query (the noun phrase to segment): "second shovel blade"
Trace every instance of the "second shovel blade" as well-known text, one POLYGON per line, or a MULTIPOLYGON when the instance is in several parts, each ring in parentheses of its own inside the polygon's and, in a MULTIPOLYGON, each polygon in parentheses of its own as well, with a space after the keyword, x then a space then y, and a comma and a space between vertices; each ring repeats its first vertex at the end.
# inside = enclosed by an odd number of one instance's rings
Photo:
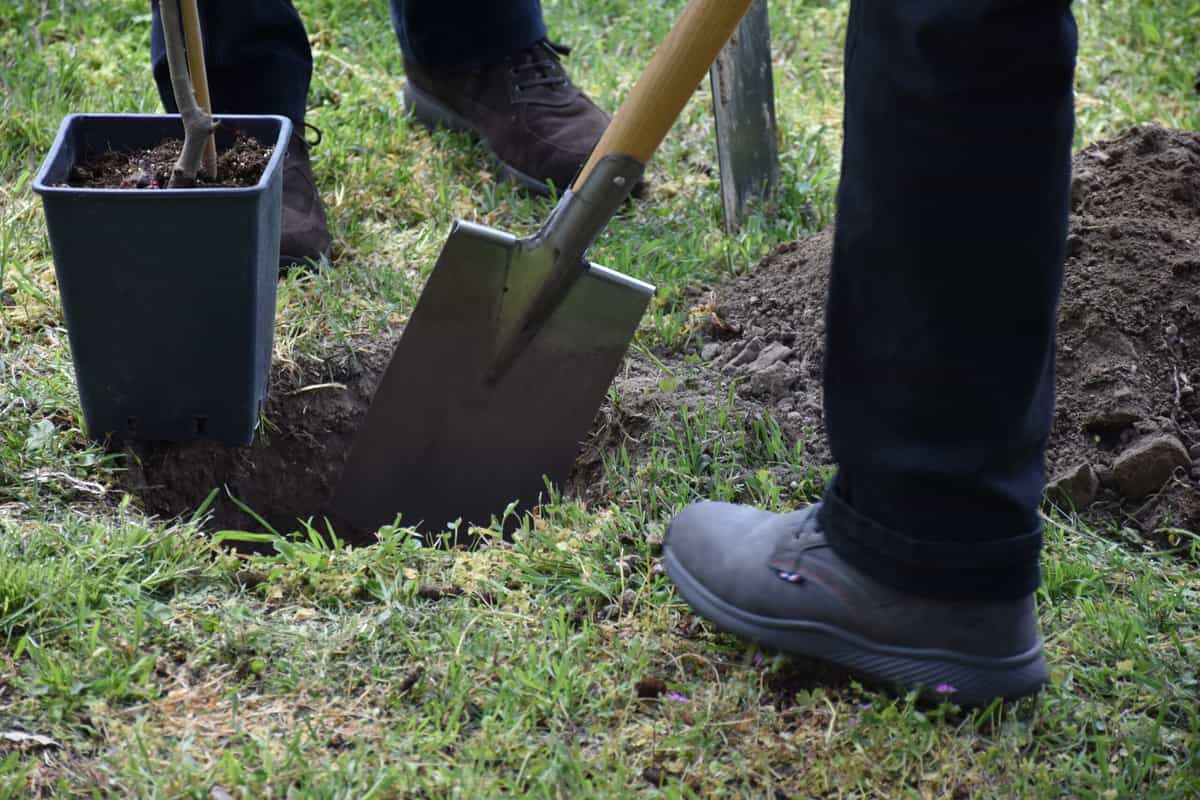
POLYGON ((545 479, 560 485, 566 478, 654 291, 653 286, 590 264, 540 330, 497 382, 487 381, 496 350, 496 324, 509 269, 520 269, 525 252, 519 240, 507 233, 461 221, 455 225, 382 378, 333 497, 333 518, 359 531, 373 531, 400 516, 402 523, 434 534, 455 521, 486 526, 514 501, 527 510, 545 489, 545 479))

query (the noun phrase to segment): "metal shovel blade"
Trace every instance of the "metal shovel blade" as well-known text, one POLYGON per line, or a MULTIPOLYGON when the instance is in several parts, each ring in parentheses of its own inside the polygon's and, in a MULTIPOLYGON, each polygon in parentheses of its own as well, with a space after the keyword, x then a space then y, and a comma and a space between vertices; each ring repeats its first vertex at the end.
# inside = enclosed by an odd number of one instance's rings
POLYGON ((462 221, 456 223, 396 348, 353 447, 333 499, 332 518, 356 531, 372 531, 401 517, 401 524, 436 534, 455 522, 486 526, 515 501, 519 509, 530 509, 545 492, 545 482, 563 484, 653 293, 653 286, 589 263, 513 364, 497 379, 489 378, 497 350, 497 321, 510 271, 520 271, 547 254, 510 234, 462 221))

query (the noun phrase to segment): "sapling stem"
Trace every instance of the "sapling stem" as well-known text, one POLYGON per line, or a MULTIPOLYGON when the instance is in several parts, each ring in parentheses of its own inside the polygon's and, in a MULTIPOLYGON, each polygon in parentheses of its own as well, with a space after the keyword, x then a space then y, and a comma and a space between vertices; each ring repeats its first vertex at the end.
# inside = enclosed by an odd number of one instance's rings
MULTIPOLYGON (((181 11, 189 69, 189 73, 193 80, 193 86, 197 103, 204 112, 211 114, 212 108, 208 85, 198 6, 198 0, 181 0, 181 11)), ((217 155, 214 136, 211 132, 206 139, 202 160, 202 166, 206 178, 214 182, 217 178, 217 155)))
POLYGON ((167 58, 173 93, 182 118, 185 134, 183 147, 173 170, 169 184, 169 188, 185 188, 193 186, 200 168, 206 141, 215 127, 211 115, 199 106, 195 96, 192 80, 188 70, 187 56, 181 29, 179 0, 160 0, 160 8, 167 58))

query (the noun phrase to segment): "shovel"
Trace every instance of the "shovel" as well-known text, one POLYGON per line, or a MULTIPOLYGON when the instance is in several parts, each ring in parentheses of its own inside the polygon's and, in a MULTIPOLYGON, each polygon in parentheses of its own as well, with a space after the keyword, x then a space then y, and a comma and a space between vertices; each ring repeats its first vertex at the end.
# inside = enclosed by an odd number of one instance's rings
POLYGON ((634 188, 648 162, 752 0, 691 0, 569 189, 538 233, 525 238, 464 221, 456 221, 384 374, 334 492, 330 517, 345 532, 370 532, 397 519, 428 534, 462 526, 512 522, 509 512, 533 507, 549 485, 562 485, 655 290, 653 286, 587 261, 584 254, 634 188))

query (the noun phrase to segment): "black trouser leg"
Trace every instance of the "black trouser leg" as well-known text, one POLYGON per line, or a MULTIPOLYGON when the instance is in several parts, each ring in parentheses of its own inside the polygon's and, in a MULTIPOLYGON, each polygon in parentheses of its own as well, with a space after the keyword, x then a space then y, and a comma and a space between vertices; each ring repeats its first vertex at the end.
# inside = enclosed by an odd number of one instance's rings
MULTIPOLYGON (((205 0, 200 6, 207 69, 214 110, 227 113, 275 113, 289 116, 297 127, 302 124, 312 69, 312 58, 304 25, 290 0, 205 0)), ((539 0, 518 0, 504 3, 481 0, 447 0, 435 3, 424 0, 391 0, 391 17, 405 57, 425 66, 475 66, 493 63, 547 36, 539 0)), ((176 111, 166 60, 157 1, 151 3, 154 17, 151 44, 154 74, 165 108, 176 111)))
POLYGON ((495 63, 545 37, 546 31, 542 16, 540 0, 515 0, 508 2, 493 0, 390 0, 393 25, 405 56, 409 60, 426 67, 472 67, 495 63))
POLYGON ((1065 0, 853 0, 846 46, 845 140, 827 321, 826 422, 838 473, 824 504, 824 522, 837 553, 879 580, 918 593, 967 600, 1014 598, 1031 592, 1038 586, 1041 529, 1037 512, 1044 484, 1044 451, 1053 416, 1055 322, 1068 214, 1076 27, 1065 0))
MULTIPOLYGON (((308 90, 312 72, 312 57, 304 25, 290 0, 203 0, 199 5, 207 74, 214 111, 225 113, 278 114, 289 117, 297 129, 303 124, 308 90)), ((151 43, 152 63, 155 77, 164 106, 170 112, 177 111, 169 76, 157 1, 152 3, 153 21, 151 43)))

